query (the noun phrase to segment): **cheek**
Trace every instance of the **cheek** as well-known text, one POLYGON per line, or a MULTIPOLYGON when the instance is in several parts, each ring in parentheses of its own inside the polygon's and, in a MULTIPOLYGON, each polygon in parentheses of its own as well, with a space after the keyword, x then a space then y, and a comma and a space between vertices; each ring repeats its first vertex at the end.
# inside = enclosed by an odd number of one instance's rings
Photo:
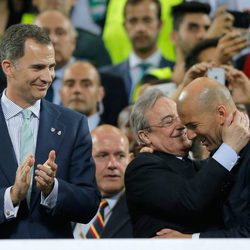
POLYGON ((105 169, 105 164, 101 163, 96 163, 96 178, 98 179, 102 178, 103 173, 105 169))

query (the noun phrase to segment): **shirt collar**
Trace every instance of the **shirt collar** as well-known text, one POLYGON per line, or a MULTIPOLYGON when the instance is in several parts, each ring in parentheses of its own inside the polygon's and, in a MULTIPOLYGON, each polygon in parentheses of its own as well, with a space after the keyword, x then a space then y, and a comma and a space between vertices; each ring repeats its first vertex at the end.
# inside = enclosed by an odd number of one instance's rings
POLYGON ((111 210, 112 210, 121 196, 123 194, 124 190, 115 195, 107 198, 105 198, 107 202, 110 209, 111 210))
POLYGON ((131 52, 129 58, 129 62, 130 68, 134 68, 138 66, 139 64, 143 63, 147 63, 154 67, 158 67, 158 66, 160 63, 161 58, 161 54, 159 50, 156 50, 151 56, 146 59, 142 60, 141 58, 136 55, 134 51, 131 52))
MULTIPOLYGON (((19 114, 23 109, 23 108, 19 106, 12 101, 7 97, 5 93, 6 92, 6 88, 3 92, 1 100, 2 106, 3 111, 5 119, 8 120, 13 117, 19 114)), ((40 115, 40 108, 41 100, 39 100, 35 102, 35 104, 27 108, 29 110, 39 119, 40 115)))
POLYGON ((98 112, 92 115, 87 117, 89 129, 91 131, 98 126, 98 125, 100 121, 100 116, 98 112))

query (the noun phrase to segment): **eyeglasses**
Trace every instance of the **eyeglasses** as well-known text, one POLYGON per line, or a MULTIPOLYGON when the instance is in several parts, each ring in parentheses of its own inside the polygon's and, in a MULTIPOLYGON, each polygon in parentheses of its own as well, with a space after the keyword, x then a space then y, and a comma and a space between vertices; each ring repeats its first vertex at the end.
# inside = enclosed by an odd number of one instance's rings
POLYGON ((169 127, 175 123, 175 122, 178 118, 177 116, 169 115, 165 117, 157 124, 149 125, 150 126, 143 128, 145 129, 149 129, 154 127, 163 128, 169 127))

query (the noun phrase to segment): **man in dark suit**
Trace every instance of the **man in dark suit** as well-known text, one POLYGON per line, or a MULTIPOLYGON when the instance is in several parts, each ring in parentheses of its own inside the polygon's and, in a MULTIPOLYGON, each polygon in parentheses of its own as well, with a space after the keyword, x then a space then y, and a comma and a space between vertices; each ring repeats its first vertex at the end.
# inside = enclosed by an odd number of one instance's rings
POLYGON ((134 237, 154 237, 159 230, 165 228, 169 228, 181 231, 187 233, 193 233, 215 228, 223 227, 220 208, 221 202, 225 196, 226 188, 231 176, 230 172, 237 160, 237 154, 249 139, 248 124, 241 124, 241 118, 249 122, 239 111, 234 121, 230 126, 226 122, 222 128, 223 134, 223 143, 214 156, 201 165, 186 158, 191 145, 187 137, 185 129, 178 116, 175 102, 165 96, 158 90, 148 90, 139 98, 134 107, 131 114, 131 125, 138 142, 151 148, 154 152, 152 153, 141 153, 130 163, 126 170, 125 177, 125 183, 128 206, 133 226, 134 237))
POLYGON ((8 28, 1 42, 1 57, 2 67, 7 79, 7 87, 1 96, 0 117, 1 130, 0 139, 5 145, 1 147, 0 162, 0 238, 72 238, 71 221, 87 223, 96 213, 100 199, 95 180, 95 166, 91 154, 91 148, 92 144, 85 117, 77 113, 50 103, 42 99, 45 95, 54 77, 55 55, 52 43, 46 32, 35 25, 25 25, 19 24, 8 28), (30 113, 29 117, 25 117, 24 113, 30 113))
POLYGON ((77 224, 74 231, 74 237, 77 238, 132 238, 132 227, 126 201, 126 197, 124 191, 124 172, 130 160, 129 147, 129 143, 127 137, 116 127, 109 125, 102 125, 92 130, 93 151, 93 155, 96 165, 96 176, 97 184, 102 195, 102 197, 107 202, 107 206, 104 209, 104 218, 101 219, 104 221, 104 228, 100 231, 91 229, 95 224, 98 213, 95 217, 88 225, 81 224, 77 224), (91 234, 92 231, 98 232, 98 234, 91 234))
MULTIPOLYGON (((186 126, 189 139, 198 138, 205 147, 211 152, 217 149, 221 144, 223 140, 223 134, 222 127, 226 119, 230 114, 234 114, 237 110, 236 106, 228 89, 219 83, 206 77, 201 77, 191 82, 182 92, 178 100, 178 112, 182 121, 186 126)), ((229 194, 226 198, 222 208, 223 220, 223 231, 217 228, 214 230, 201 233, 199 237, 215 237, 219 238, 224 237, 231 237, 235 238, 242 237, 250 237, 249 205, 250 203, 249 186, 250 168, 249 170, 250 158, 250 144, 248 143, 239 153, 239 158, 238 163, 233 170, 233 183, 229 194)), ((244 119, 240 122, 244 123, 244 119)))
POLYGON ((101 68, 101 72, 108 72, 123 77, 130 103, 131 101, 132 103, 134 91, 146 73, 155 68, 173 67, 174 63, 163 58, 161 52, 157 48, 157 38, 162 26, 161 19, 161 6, 159 0, 150 0, 152 1, 144 0, 140 1, 128 0, 125 5, 124 10, 124 26, 132 45, 132 51, 130 54, 128 59, 120 64, 113 66, 109 66, 101 68))

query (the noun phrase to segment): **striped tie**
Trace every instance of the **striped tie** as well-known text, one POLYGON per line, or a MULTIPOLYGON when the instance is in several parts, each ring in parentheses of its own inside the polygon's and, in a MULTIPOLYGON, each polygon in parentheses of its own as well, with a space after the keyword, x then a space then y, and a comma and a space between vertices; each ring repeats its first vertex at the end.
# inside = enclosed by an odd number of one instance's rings
MULTIPOLYGON (((22 112, 23 118, 23 122, 21 127, 20 136, 20 159, 21 163, 25 160, 27 156, 31 154, 34 155, 34 141, 33 136, 30 125, 30 120, 32 112, 29 110, 23 110, 22 112)), ((29 205, 30 201, 32 187, 33 175, 33 166, 30 171, 31 177, 30 186, 27 194, 26 197, 28 205, 29 205)))
POLYGON ((86 238, 92 238, 99 239, 102 233, 104 226, 104 210, 105 208, 108 204, 106 200, 104 199, 103 198, 99 206, 99 210, 97 214, 96 218, 93 223, 90 227, 90 228, 86 235, 86 238))

